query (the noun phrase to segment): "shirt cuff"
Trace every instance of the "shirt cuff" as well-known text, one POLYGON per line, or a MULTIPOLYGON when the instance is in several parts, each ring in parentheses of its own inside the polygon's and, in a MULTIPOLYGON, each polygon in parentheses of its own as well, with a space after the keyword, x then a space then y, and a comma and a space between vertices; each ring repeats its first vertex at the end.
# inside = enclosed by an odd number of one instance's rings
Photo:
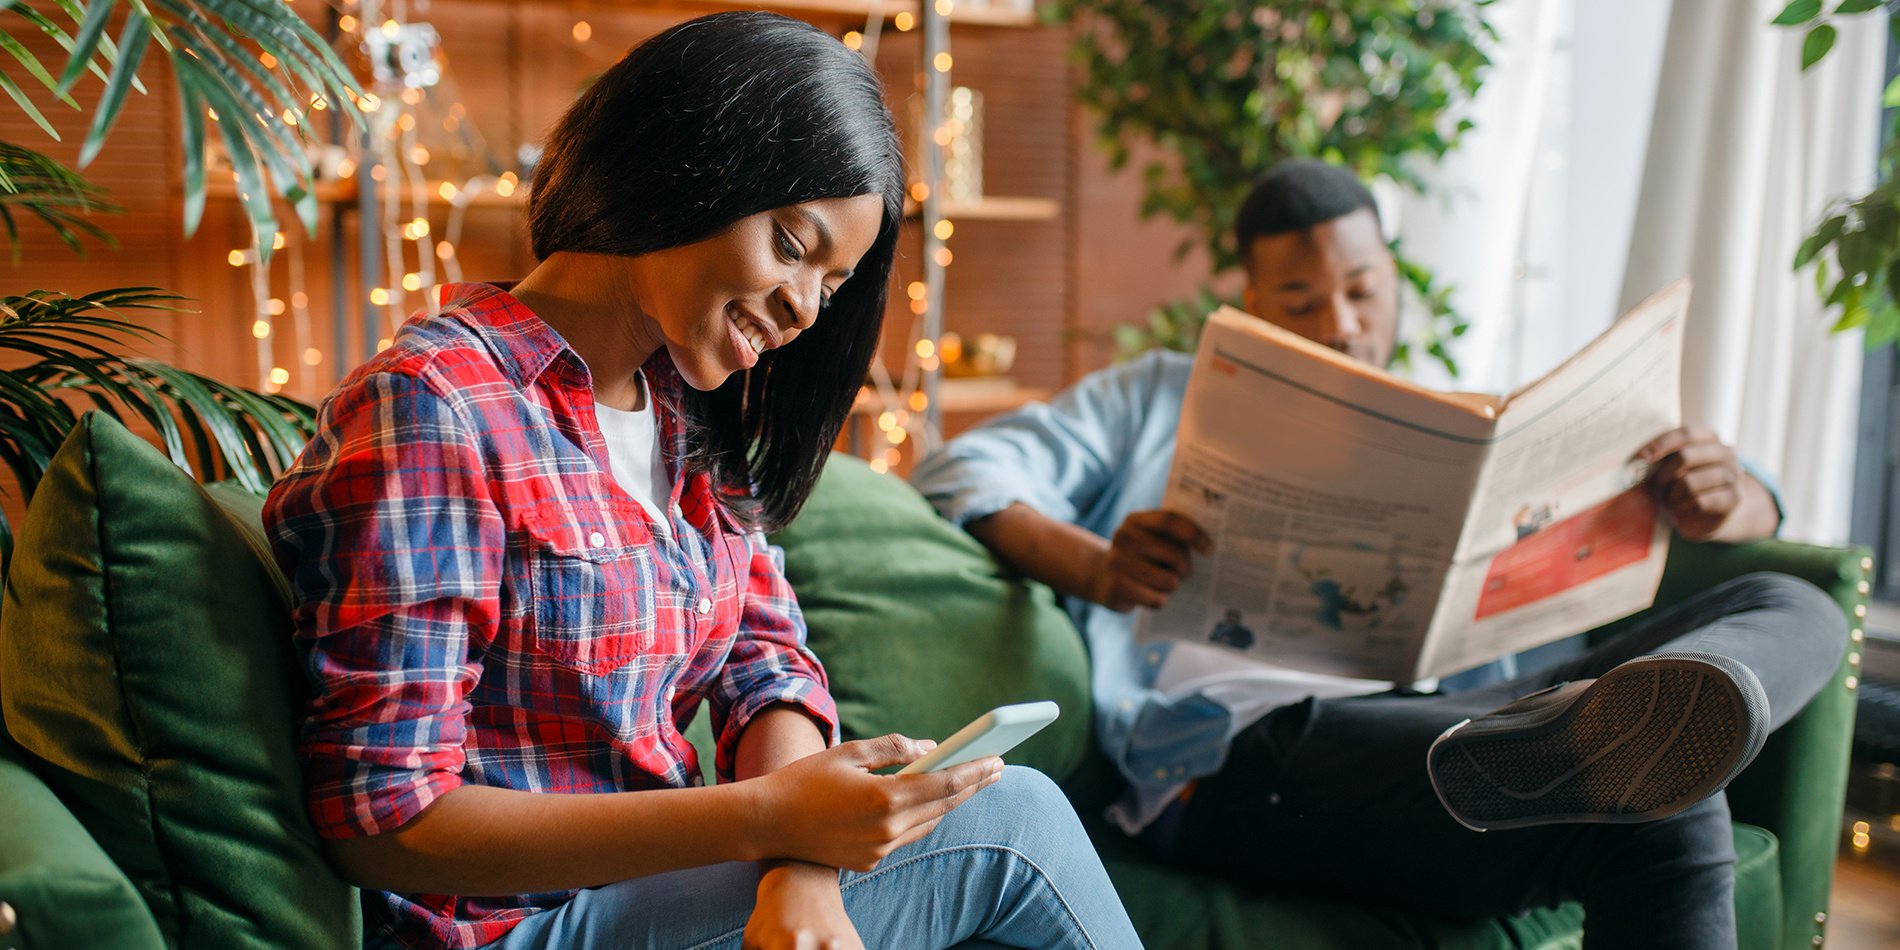
POLYGON ((373 788, 365 788, 364 772, 310 785, 307 809, 318 836, 328 839, 358 838, 382 834, 399 829, 448 792, 465 784, 459 772, 436 769, 406 774, 405 778, 373 788))
POLYGON ((801 675, 789 675, 778 680, 769 687, 751 692, 732 706, 717 742, 715 768, 719 782, 724 783, 734 781, 738 744, 746 729, 757 715, 769 706, 782 703, 796 708, 805 713, 818 725, 828 748, 840 742, 838 715, 833 699, 820 681, 801 675))

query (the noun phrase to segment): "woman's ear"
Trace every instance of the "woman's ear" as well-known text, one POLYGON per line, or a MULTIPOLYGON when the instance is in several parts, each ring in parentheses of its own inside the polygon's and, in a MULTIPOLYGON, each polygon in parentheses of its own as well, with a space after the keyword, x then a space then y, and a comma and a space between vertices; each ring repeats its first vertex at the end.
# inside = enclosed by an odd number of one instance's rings
POLYGON ((1260 316, 1257 306, 1257 300, 1251 282, 1242 289, 1242 301, 1243 309, 1248 313, 1256 317, 1260 316))

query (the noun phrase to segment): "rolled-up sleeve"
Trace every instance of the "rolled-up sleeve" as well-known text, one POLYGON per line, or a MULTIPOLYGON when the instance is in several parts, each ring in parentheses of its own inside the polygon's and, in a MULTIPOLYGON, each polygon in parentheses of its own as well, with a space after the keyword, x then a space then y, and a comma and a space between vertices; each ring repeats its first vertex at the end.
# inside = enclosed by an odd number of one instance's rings
POLYGON ((791 588, 784 576, 782 550, 768 543, 760 532, 746 533, 748 560, 737 637, 710 693, 711 723, 717 739, 715 766, 721 782, 733 780, 738 743, 754 716, 769 706, 782 702, 803 710, 821 728, 828 746, 838 742, 838 716, 821 663, 806 645, 806 627, 791 588))
POLYGON ((1053 519, 1071 523, 1099 497, 1126 460, 1151 401, 1161 367, 1159 353, 1089 375, 1047 403, 1033 403, 970 430, 920 461, 909 479, 944 517, 962 526, 1020 502, 1053 519))
POLYGON ((325 404, 317 436, 267 500, 265 515, 276 559, 293 585, 296 646, 310 692, 300 736, 309 813, 320 835, 334 838, 378 834, 398 828, 462 781, 469 692, 480 677, 479 648, 492 641, 498 625, 504 534, 471 428, 439 388, 411 375, 383 372, 350 383, 325 404))

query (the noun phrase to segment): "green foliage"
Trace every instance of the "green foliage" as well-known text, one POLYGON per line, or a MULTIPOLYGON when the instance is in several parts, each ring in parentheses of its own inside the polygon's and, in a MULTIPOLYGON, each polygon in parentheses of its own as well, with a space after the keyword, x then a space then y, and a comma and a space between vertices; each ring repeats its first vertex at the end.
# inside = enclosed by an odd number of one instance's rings
MULTIPOLYGON (((1893 176, 1900 163, 1900 116, 1896 116, 1879 159, 1880 183, 1860 197, 1836 201, 1823 212, 1820 225, 1800 244, 1791 266, 1797 271, 1814 266, 1816 290, 1828 308, 1840 308, 1833 329, 1839 331, 1865 327, 1869 346, 1900 339, 1900 237, 1900 187, 1893 176)), ((1822 0, 1792 0, 1772 22, 1778 25, 1808 28, 1802 46, 1802 70, 1810 68, 1829 54, 1838 33, 1830 17, 1863 13, 1884 6, 1879 0, 1841 0, 1830 14, 1824 14, 1822 0)), ((1888 108, 1900 107, 1900 78, 1886 87, 1882 104, 1888 108)), ((1894 41, 1900 42, 1900 19, 1889 20, 1894 41)))
MULTIPOLYGON (((26 357, 25 367, 0 373, 0 459, 30 498, 52 457, 85 408, 96 408, 125 422, 129 413, 158 435, 161 446, 178 466, 199 476, 229 476, 260 494, 293 459, 314 427, 314 410, 295 399, 252 392, 156 361, 116 355, 105 347, 127 340, 153 340, 155 333, 119 315, 128 310, 177 310, 183 298, 149 287, 114 289, 79 297, 46 290, 0 297, 0 352, 26 357)), ((4 519, 0 519, 0 553, 10 552, 12 535, 4 519)))
MULTIPOLYGON (((82 168, 98 156, 132 91, 146 91, 137 74, 152 44, 165 52, 179 93, 186 196, 185 230, 195 231, 205 204, 205 122, 209 108, 238 179, 242 202, 266 257, 278 229, 267 184, 290 201, 307 231, 314 233, 317 216, 302 128, 314 97, 357 121, 355 81, 325 42, 278 0, 127 0, 117 41, 107 36, 118 0, 49 0, 74 30, 14 0, 0 0, 0 52, 65 107, 80 108, 71 93, 88 75, 105 84, 80 151, 82 168), (58 77, 9 31, 23 26, 46 34, 68 54, 58 77)), ((151 360, 116 355, 109 347, 128 340, 149 342, 156 334, 120 315, 131 311, 176 310, 183 297, 140 286, 76 296, 50 290, 0 298, 0 352, 24 359, 23 368, 0 371, 0 460, 29 499, 52 456, 86 407, 144 423, 175 463, 199 476, 229 476, 260 493, 290 463, 315 425, 312 408, 287 397, 257 393, 151 360)), ((37 217, 77 253, 84 253, 83 236, 110 244, 111 237, 85 215, 115 209, 98 187, 46 155, 25 146, 0 141, 0 215, 17 261, 20 245, 17 211, 37 217)), ((13 76, 0 67, 0 86, 19 110, 56 141, 59 133, 13 76)), ((0 517, 0 574, 12 551, 11 527, 0 517)))
MULTIPOLYGON (((103 147, 132 91, 146 91, 137 74, 154 44, 165 53, 177 88, 185 165, 185 231, 195 232, 205 205, 206 110, 217 112, 216 128, 237 177, 240 197, 267 260, 278 225, 271 201, 272 188, 289 202, 308 233, 316 231, 317 211, 303 129, 314 98, 355 118, 356 81, 326 43, 285 4, 258 0, 128 0, 116 42, 106 34, 120 4, 115 0, 53 0, 52 5, 72 23, 73 33, 45 15, 19 3, 0 3, 0 46, 29 77, 69 108, 80 108, 70 92, 89 74, 105 85, 80 152, 79 167, 89 165, 103 147), (69 54, 57 78, 10 30, 25 27, 51 36, 69 54), (264 68, 261 57, 268 54, 276 68, 264 68)), ((13 77, 0 70, 0 85, 18 108, 57 141, 58 133, 13 77)))
POLYGON ((94 212, 119 210, 105 199, 103 190, 44 154, 10 143, 0 142, 0 223, 4 224, 16 264, 19 258, 20 244, 15 210, 24 211, 39 218, 75 253, 84 254, 81 234, 109 245, 113 243, 109 234, 84 216, 94 212))
MULTIPOLYGON (((1138 142, 1157 144, 1165 156, 1142 164, 1144 216, 1162 215, 1196 228, 1218 274, 1240 264, 1232 233, 1235 216, 1253 180, 1273 163, 1290 158, 1320 158, 1346 166, 1368 179, 1381 175, 1417 187, 1419 161, 1438 159, 1454 146, 1471 123, 1449 119, 1449 108, 1475 93, 1488 60, 1480 44, 1496 35, 1480 15, 1489 0, 1469 4, 1412 0, 1057 0, 1051 15, 1082 20, 1072 52, 1083 71, 1077 97, 1097 115, 1099 138, 1114 168, 1126 167, 1138 142)), ((1462 324, 1427 275, 1423 285, 1410 279, 1413 288, 1438 297, 1425 346, 1437 356, 1462 324)), ((1171 327, 1195 302, 1171 304, 1155 317, 1171 327)), ((1190 238, 1176 250, 1183 255, 1197 243, 1190 238)), ((1118 341, 1133 346, 1133 334, 1118 334, 1118 341)))

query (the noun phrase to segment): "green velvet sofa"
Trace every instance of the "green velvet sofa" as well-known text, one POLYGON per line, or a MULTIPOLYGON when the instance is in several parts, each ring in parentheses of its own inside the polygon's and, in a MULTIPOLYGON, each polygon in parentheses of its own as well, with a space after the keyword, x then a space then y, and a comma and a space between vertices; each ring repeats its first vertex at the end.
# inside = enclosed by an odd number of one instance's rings
MULTIPOLYGON (((266 558, 255 497, 220 486, 203 489, 111 419, 89 415, 62 449, 20 527, 0 617, 0 949, 355 946, 360 919, 354 892, 330 871, 302 811, 291 747, 300 687, 287 641, 285 586, 266 558)), ((1498 921, 1456 922, 1369 906, 1258 893, 1161 867, 1099 818, 1116 778, 1090 742, 1086 651, 1048 590, 1007 576, 967 535, 938 520, 907 485, 838 456, 800 519, 777 537, 851 736, 897 731, 940 738, 993 704, 1053 698, 1066 709, 1062 720, 1009 757, 1060 779, 1090 830, 1148 947, 1578 947, 1582 913, 1573 905, 1498 921)), ((1740 866, 1737 899, 1744 948, 1810 948, 1823 932, 1851 728, 1856 651, 1851 651, 1835 683, 1779 735, 1731 789, 1740 866)), ((1863 553, 1774 542, 1730 549, 1683 545, 1672 557, 1662 600, 1750 570, 1784 570, 1835 594, 1858 632, 1869 565, 1863 553)), ((688 731, 703 744, 704 720, 688 731)))

